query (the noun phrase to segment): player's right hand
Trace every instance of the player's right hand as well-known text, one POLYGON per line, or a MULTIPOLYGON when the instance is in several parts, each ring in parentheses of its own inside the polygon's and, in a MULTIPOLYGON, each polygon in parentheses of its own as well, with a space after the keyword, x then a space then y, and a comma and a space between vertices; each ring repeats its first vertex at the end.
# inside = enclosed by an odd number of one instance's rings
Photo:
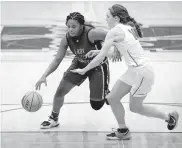
POLYGON ((97 56, 99 52, 97 51, 99 50, 91 50, 84 56, 87 58, 91 58, 97 56))
POLYGON ((112 62, 117 62, 122 61, 122 56, 116 47, 114 47, 114 51, 113 51, 111 59, 112 59, 112 62))
POLYGON ((37 90, 40 90, 41 86, 42 83, 46 84, 44 85, 47 86, 47 81, 45 76, 42 76, 38 81, 35 86, 36 91, 37 90))

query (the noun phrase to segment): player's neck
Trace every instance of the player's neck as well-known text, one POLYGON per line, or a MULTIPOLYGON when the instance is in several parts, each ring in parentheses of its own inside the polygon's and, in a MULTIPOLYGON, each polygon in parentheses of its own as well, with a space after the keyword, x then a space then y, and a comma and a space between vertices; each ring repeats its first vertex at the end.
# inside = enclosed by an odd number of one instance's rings
POLYGON ((116 26, 122 23, 119 22, 116 22, 115 25, 116 26))

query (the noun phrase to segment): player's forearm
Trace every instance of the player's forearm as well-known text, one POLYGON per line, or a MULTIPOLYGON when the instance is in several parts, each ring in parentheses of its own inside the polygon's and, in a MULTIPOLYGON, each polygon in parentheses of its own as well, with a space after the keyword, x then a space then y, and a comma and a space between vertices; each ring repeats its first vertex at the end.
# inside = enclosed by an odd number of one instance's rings
POLYGON ((98 55, 100 52, 100 50, 95 50, 95 53, 98 55))
POLYGON ((84 68, 85 71, 89 71, 89 70, 94 68, 100 65, 104 59, 106 57, 100 54, 99 54, 84 68))
POLYGON ((43 76, 47 77, 48 76, 52 73, 57 69, 59 65, 62 60, 60 61, 56 61, 58 60, 54 59, 47 69, 43 75, 43 76))
POLYGON ((104 44, 101 50, 100 50, 98 55, 83 69, 86 71, 87 71, 96 67, 100 65, 103 60, 104 60, 107 55, 109 49, 113 44, 113 40, 109 40, 105 43, 104 44))

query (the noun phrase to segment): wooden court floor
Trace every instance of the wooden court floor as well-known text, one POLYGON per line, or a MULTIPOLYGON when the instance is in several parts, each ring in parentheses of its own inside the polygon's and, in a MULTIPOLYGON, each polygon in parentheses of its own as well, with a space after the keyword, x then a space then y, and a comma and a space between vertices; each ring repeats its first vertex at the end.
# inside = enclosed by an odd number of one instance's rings
POLYGON ((181 148, 182 146, 182 133, 132 133, 132 139, 128 140, 106 140, 105 135, 108 133, 104 132, 89 132, 85 131, 81 132, 64 132, 48 131, 46 132, 5 132, 1 133, 2 135, 2 142, 1 144, 2 148, 181 148))
MULTIPOLYGON (((3 71, 0 85, 2 86, 1 103, 1 111, 0 115, 1 123, 1 147, 4 148, 182 148, 182 124, 181 120, 182 112, 182 90, 181 92, 182 84, 182 52, 177 53, 152 53, 150 54, 156 75, 156 81, 151 92, 145 101, 146 104, 155 106, 163 111, 168 112, 175 110, 180 114, 179 125, 175 130, 171 132, 167 130, 165 121, 144 117, 130 112, 128 105, 128 96, 124 97, 122 101, 126 110, 126 121, 132 133, 132 139, 124 141, 120 140, 106 140, 105 135, 111 131, 111 127, 116 129, 117 125, 112 113, 110 107, 105 105, 102 110, 96 112, 91 109, 89 102, 89 96, 88 81, 84 82, 83 85, 78 88, 73 89, 66 97, 65 104, 60 113, 60 126, 57 128, 49 130, 40 130, 39 126, 41 122, 45 120, 50 113, 51 109, 53 95, 64 71, 69 66, 70 61, 64 61, 53 75, 49 77, 47 87, 43 86, 40 92, 44 99, 44 103, 41 109, 35 113, 29 113, 22 109, 21 104, 21 98, 26 92, 34 89, 34 85, 42 73, 47 67, 50 61, 34 61, 34 55, 32 55, 33 61, 17 61, 17 59, 13 60, 11 56, 7 55, 6 60, 4 59, 1 65, 3 71)), ((111 87, 120 75, 118 72, 118 67, 121 66, 121 73, 123 73, 126 69, 123 62, 122 63, 110 64, 111 68, 111 87)), ((41 56, 37 56, 37 59, 43 56, 41 52, 41 56)), ((6 57, 3 55, 2 59, 6 57)))

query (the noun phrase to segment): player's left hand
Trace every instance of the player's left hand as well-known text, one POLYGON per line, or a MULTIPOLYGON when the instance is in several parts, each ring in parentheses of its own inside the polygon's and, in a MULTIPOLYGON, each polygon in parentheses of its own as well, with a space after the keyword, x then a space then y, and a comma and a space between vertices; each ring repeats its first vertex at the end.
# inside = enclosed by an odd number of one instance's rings
POLYGON ((87 72, 83 69, 78 69, 80 68, 76 69, 70 70, 71 72, 81 74, 79 75, 83 75, 87 72))

